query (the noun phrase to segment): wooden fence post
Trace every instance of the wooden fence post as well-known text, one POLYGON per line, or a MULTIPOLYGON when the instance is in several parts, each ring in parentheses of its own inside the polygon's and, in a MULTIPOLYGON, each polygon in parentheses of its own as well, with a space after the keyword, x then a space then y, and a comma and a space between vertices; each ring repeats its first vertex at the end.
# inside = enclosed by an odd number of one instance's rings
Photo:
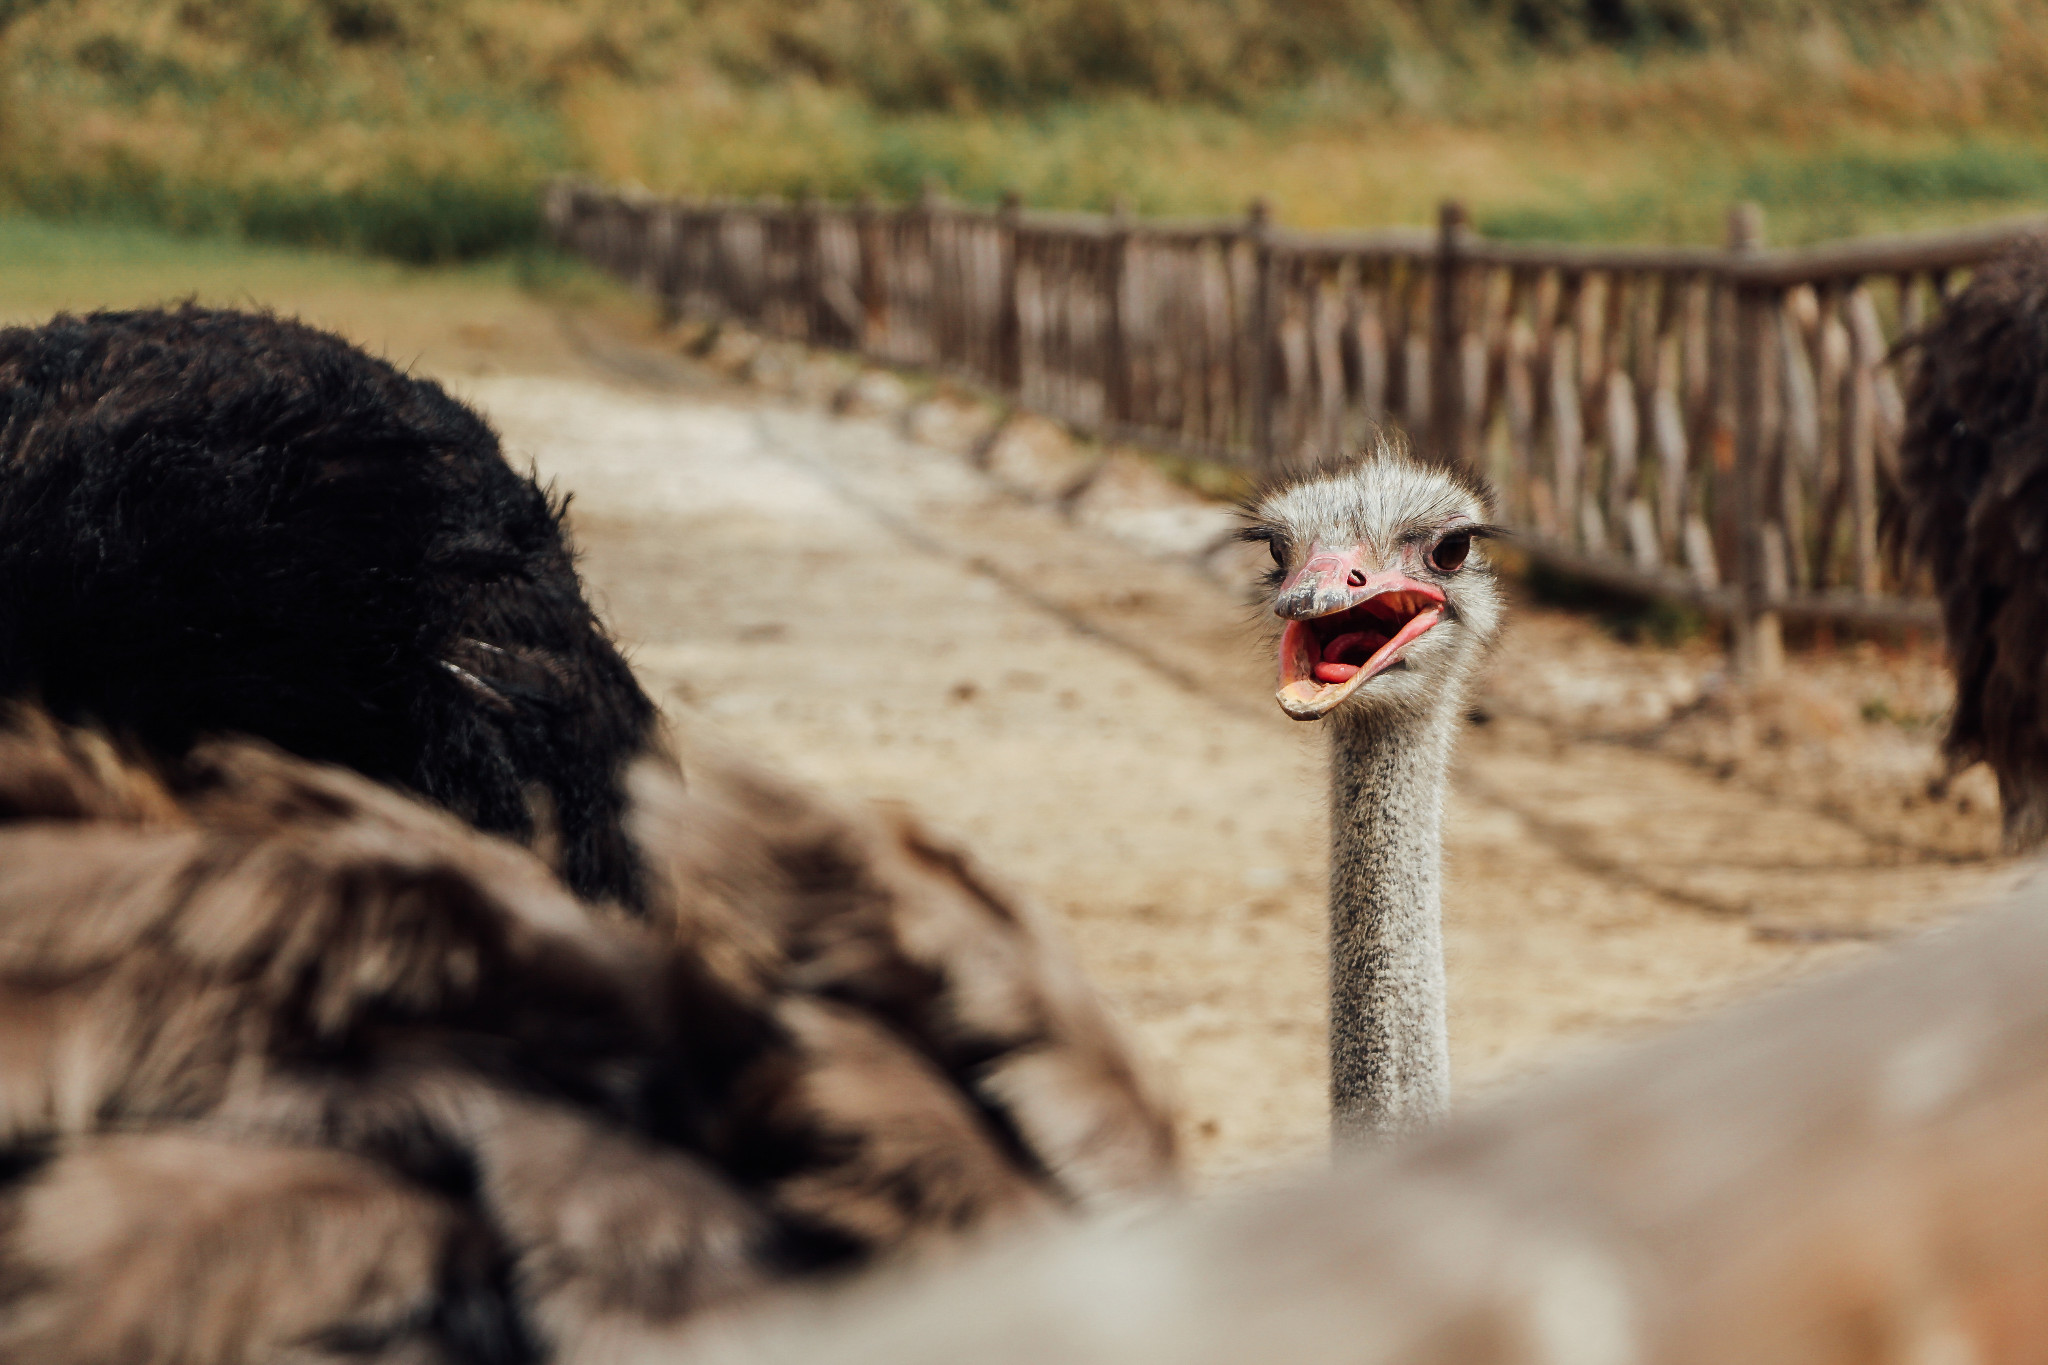
POLYGON ((1429 457, 1446 464, 1463 468, 1468 462, 1463 336, 1465 320, 1463 304, 1463 268, 1460 261, 1467 221, 1465 206, 1455 200, 1440 205, 1438 237, 1431 292, 1429 457))
POLYGON ((1274 292, 1270 203, 1259 197, 1249 205, 1245 233, 1253 254, 1254 286, 1247 351, 1249 357, 1250 437, 1255 467, 1262 473, 1270 473, 1274 466, 1275 441, 1272 426, 1272 372, 1274 341, 1274 292))
POLYGON ((1131 408, 1131 372, 1124 302, 1124 292, 1131 216, 1127 199, 1120 195, 1113 200, 1109 233, 1104 242, 1104 268, 1101 277, 1105 308, 1104 430, 1111 431, 1129 419, 1131 408))
POLYGON ((825 322, 826 305, 823 294, 823 263, 820 258, 820 210, 815 196, 807 189, 799 196, 796 206, 797 291, 802 318, 802 340, 808 345, 819 345, 826 339, 825 322))
POLYGON ((1021 398, 1023 385, 1021 307, 1019 297, 1019 236, 1022 224, 1022 198, 1019 192, 1011 190, 1004 194, 998 215, 1000 262, 996 352, 999 384, 1010 397, 1021 398))
MULTIPOLYGON (((1731 625, 1733 665, 1737 675, 1750 682, 1766 681, 1782 672, 1783 652, 1780 618, 1772 606, 1764 479, 1770 462, 1766 442, 1768 368, 1774 337, 1776 294, 1767 286, 1738 283, 1735 292, 1734 383, 1736 442, 1733 498, 1737 523, 1737 605, 1731 625)), ((1730 254, 1742 256, 1760 249, 1763 236, 1762 210, 1756 204, 1741 204, 1730 213, 1730 254)))
POLYGON ((682 319, 682 205, 665 198, 653 207, 653 226, 647 235, 647 250, 653 254, 653 293, 657 314, 664 328, 673 327, 682 319))
POLYGON ((925 364, 942 365, 948 359, 944 345, 939 254, 939 220, 946 207, 947 197, 944 184, 936 175, 924 179, 915 214, 917 248, 921 256, 921 272, 924 285, 920 302, 921 351, 925 364))
POLYGON ((568 252, 574 249, 572 224, 578 196, 576 182, 566 176, 557 175, 548 181, 543 192, 543 225, 547 244, 558 251, 568 252))
POLYGON ((886 337, 886 299, 883 275, 883 228, 873 194, 864 192, 857 199, 855 209, 855 231, 858 266, 857 283, 860 317, 855 345, 862 354, 872 356, 886 337))

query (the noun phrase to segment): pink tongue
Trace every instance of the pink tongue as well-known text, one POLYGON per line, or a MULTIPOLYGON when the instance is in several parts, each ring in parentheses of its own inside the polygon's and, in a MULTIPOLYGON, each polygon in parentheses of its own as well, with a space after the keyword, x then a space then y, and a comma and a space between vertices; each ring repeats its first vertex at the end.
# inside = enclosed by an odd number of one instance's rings
POLYGON ((1356 675, 1361 670, 1358 665, 1325 662, 1314 665, 1313 674, 1318 681, 1325 683, 1339 683, 1347 681, 1356 675))
POLYGON ((1368 656, 1379 643, 1383 643, 1386 637, 1381 633, 1360 631, 1348 633, 1333 638, 1323 645, 1321 653, 1323 658, 1332 659, 1340 658, 1347 650, 1372 641, 1372 648, 1368 648, 1364 651, 1368 656))

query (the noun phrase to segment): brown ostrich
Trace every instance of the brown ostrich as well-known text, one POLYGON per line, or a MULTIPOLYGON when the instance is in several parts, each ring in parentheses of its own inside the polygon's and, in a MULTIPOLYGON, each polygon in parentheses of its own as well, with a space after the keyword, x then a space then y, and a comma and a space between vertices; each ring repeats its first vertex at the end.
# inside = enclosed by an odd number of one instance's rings
POLYGON ((959 857, 901 823, 843 815, 743 771, 711 769, 688 789, 651 761, 631 776, 630 830, 650 872, 651 926, 577 900, 531 855, 360 777, 241 740, 201 744, 168 774, 126 758, 99 736, 19 712, 0 734, 0 1357, 44 1361, 236 1362, 285 1358, 504 1362, 612 1358, 708 1309, 816 1271, 932 1254, 967 1236, 1115 1204, 1171 1184, 1171 1130, 1083 985, 1026 914, 959 857))

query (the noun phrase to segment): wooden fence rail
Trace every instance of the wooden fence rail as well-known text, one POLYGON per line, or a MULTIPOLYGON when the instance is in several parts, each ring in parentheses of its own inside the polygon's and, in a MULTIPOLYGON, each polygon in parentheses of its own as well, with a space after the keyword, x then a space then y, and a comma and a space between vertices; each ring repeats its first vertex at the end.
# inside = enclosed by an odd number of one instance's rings
POLYGON ((963 376, 1076 428, 1261 471, 1279 471, 1359 443, 1373 426, 1405 428, 1424 452, 1466 463, 1494 481, 1505 517, 1533 552, 1618 586, 1676 595, 1734 620, 1738 660, 1759 673, 1775 668, 1781 616, 1867 624, 1936 621, 1918 585, 1894 582, 1877 548, 1877 513, 1904 414, 1893 343, 1950 293, 1960 273, 2043 225, 2036 220, 1947 235, 1877 239, 1796 251, 1764 250, 1754 209, 1735 211, 1727 249, 1588 248, 1487 242, 1447 205, 1438 231, 1311 234, 1280 230, 1261 204, 1241 221, 1169 221, 957 207, 932 192, 910 207, 669 200, 566 181, 551 188, 546 213, 554 240, 688 315, 738 320, 767 334, 963 376))
POLYGON ((695 1343, 657 1359, 684 1365, 1500 1365, 2040 1365, 2048 1351, 2048 1073, 2048 897, 2038 879, 2007 906, 1849 969, 1732 1008, 1645 1045, 1554 1073, 1374 1157, 1351 1156, 1331 1171, 1184 1204, 1117 1227, 1057 1231, 988 1250, 952 1269, 871 1279, 695 1322, 695 1343))

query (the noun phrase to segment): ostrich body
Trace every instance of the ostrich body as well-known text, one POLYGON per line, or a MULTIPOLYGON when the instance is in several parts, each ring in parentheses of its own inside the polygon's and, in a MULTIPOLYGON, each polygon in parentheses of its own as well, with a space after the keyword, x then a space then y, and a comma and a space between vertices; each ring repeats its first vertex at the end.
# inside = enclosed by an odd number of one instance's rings
POLYGON ((168 770, 125 756, 101 734, 0 707, 0 1266, 0 1359, 81 1365, 114 1360, 220 1365, 287 1359, 418 1365, 545 1365, 659 1357, 694 1316, 792 1280, 882 1260, 942 1256, 967 1237, 1115 1204, 1171 1185, 1173 1135, 1092 996, 1035 921, 962 858, 902 821, 839 812, 742 768, 697 762, 687 789, 658 759, 640 760, 628 779, 628 830, 647 872, 649 913, 641 920, 575 899, 533 854, 357 775, 244 740, 206 741, 168 770))
POLYGON ((1268 543, 1276 565, 1267 582, 1272 612, 1285 623, 1278 644, 1279 704, 1293 719, 1322 722, 1331 733, 1330 1058, 1333 1137, 1341 1144, 1394 1135, 1431 1122, 1448 1107, 1449 1071, 1441 916, 1441 815, 1448 766, 1469 680, 1497 632, 1501 609, 1497 588, 1472 543, 1489 534, 1486 497, 1479 490, 1384 443, 1348 466, 1280 485, 1254 500, 1247 536, 1268 543))
POLYGON ((2034 239, 1984 267, 1926 328, 1905 343, 1911 363, 1897 486, 1885 507, 1885 527, 1893 552, 1932 571, 1958 690, 1944 746, 1955 770, 1985 760, 1999 780, 2006 843, 2017 851, 2048 841, 2048 240, 2034 239))
POLYGON ((624 828, 623 772, 656 741, 654 708, 585 599, 562 523, 563 502, 508 462, 490 425, 431 381, 404 373, 329 333, 274 315, 190 307, 70 316, 0 331, 0 694, 37 703, 64 721, 99 725, 171 761, 208 735, 246 734, 422 795, 480 829, 554 847, 556 869, 576 893, 644 910, 645 878, 624 828))

